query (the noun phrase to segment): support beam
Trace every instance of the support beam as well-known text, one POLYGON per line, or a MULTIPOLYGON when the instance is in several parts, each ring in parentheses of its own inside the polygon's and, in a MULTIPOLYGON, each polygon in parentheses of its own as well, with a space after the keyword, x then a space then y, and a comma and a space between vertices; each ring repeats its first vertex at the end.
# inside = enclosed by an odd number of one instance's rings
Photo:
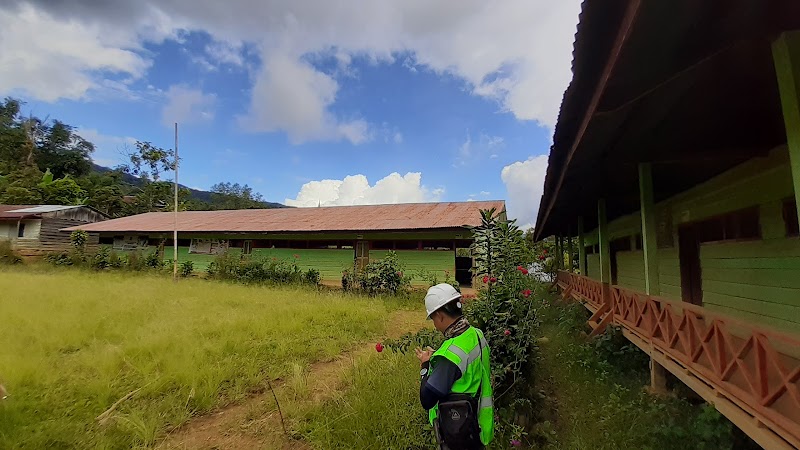
POLYGON ((645 286, 645 292, 650 295, 660 295, 660 280, 658 268, 658 250, 657 245, 656 218, 651 164, 647 163, 639 164, 639 176, 642 229, 642 239, 644 258, 645 286))
POLYGON ((579 270, 581 275, 586 276, 586 252, 584 238, 584 229, 583 218, 579 216, 578 221, 578 242, 579 264, 579 270))
POLYGON ((605 198, 598 201, 598 237, 600 252, 600 281, 605 284, 611 284, 610 252, 610 243, 608 230, 606 206, 605 198))
POLYGON ((555 256, 554 254, 555 259, 556 269, 561 269, 563 260, 563 256, 561 248, 561 237, 556 235, 555 240, 555 256))
POLYGON ((786 130, 795 197, 797 203, 798 219, 800 221, 800 31, 785 32, 772 44, 773 56, 778 82, 786 130))
POLYGON ((570 272, 574 272, 574 265, 573 263, 574 259, 573 236, 569 236, 567 237, 568 241, 568 259, 567 268, 570 272))

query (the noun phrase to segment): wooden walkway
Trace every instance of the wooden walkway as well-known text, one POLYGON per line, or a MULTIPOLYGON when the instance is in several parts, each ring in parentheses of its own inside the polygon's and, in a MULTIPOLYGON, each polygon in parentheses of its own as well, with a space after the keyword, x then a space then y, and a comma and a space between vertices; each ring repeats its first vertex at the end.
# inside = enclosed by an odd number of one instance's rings
POLYGON ((726 316, 710 312, 699 306, 665 299, 607 284, 562 270, 556 279, 565 299, 570 297, 582 302, 592 314, 589 322, 594 336, 610 325, 620 326, 629 340, 651 356, 653 363, 667 370, 696 392, 760 445, 768 449, 800 449, 800 341, 795 337, 766 330, 726 316))

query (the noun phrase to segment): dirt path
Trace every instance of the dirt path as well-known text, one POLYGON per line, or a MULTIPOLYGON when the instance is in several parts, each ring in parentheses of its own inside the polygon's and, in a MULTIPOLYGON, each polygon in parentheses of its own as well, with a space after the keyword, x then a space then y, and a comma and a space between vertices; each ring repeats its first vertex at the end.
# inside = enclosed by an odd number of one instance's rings
MULTIPOLYGON (((182 427, 170 433, 158 447, 163 450, 182 449, 279 449, 304 450, 312 448, 304 442, 285 435, 282 429, 280 416, 271 392, 267 389, 242 402, 192 420, 182 427)), ((301 412, 305 409, 323 402, 345 387, 342 374, 361 355, 374 350, 374 343, 362 343, 341 354, 333 360, 316 362, 310 365, 304 374, 298 374, 288 380, 276 381, 272 383, 281 406, 289 433, 292 429, 291 417, 293 412, 301 412)), ((386 338, 396 338, 407 332, 418 330, 425 326, 424 316, 417 311, 395 311, 391 316, 387 325, 386 338)))

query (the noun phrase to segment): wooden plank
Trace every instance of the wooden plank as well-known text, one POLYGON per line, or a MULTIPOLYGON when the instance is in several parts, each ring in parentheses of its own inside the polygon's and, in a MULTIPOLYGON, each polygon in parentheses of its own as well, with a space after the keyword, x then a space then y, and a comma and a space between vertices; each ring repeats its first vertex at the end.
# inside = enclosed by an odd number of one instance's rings
POLYGON ((723 295, 712 292, 704 292, 703 302, 705 306, 714 305, 723 307, 738 311, 747 312, 785 321, 800 324, 800 305, 789 305, 756 300, 747 298, 729 295, 723 295))
POLYGON ((652 295, 660 295, 659 278, 657 236, 655 204, 654 199, 652 173, 651 164, 639 164, 640 205, 641 213, 641 224, 643 240, 643 272, 645 284, 645 293, 652 295))
POLYGON ((579 262, 579 271, 581 275, 586 275, 586 251, 584 235, 584 229, 583 217, 578 217, 578 240, 579 262))
POLYGON ((778 287, 762 286, 757 286, 746 284, 706 280, 704 279, 702 283, 704 294, 707 292, 732 296, 736 296, 769 302, 800 306, 800 290, 796 289, 778 287))
POLYGON ((800 238, 785 238, 787 239, 769 240, 761 240, 734 242, 713 243, 701 244, 700 255, 702 260, 710 259, 739 258, 751 258, 800 257, 800 238))
MULTIPOLYGON (((794 193, 800 193, 800 31, 784 32, 772 45, 775 69, 777 77, 788 144, 794 193)), ((795 195, 798 216, 800 219, 800 195, 795 195)))
POLYGON ((774 258, 747 258, 725 259, 707 259, 703 261, 703 268, 730 269, 787 269, 800 270, 800 257, 778 257, 774 258))
POLYGON ((719 281, 726 282, 746 284, 760 286, 767 286, 800 289, 800 274, 797 269, 727 269, 713 268, 702 265, 702 274, 703 280, 719 281))
POLYGON ((600 280, 604 283, 611 283, 610 250, 610 243, 608 231, 606 204, 605 199, 600 199, 598 202, 598 235, 600 251, 600 280))
POLYGON ((765 326, 775 331, 783 332, 796 337, 800 337, 800 324, 780 319, 749 312, 714 304, 710 304, 706 307, 710 311, 735 317, 741 320, 745 320, 755 325, 765 326))

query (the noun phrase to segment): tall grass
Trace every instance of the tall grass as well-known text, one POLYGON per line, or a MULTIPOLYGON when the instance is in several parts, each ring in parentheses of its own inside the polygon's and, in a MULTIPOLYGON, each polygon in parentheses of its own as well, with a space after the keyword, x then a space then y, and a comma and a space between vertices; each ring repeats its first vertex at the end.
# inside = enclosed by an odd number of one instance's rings
POLYGON ((7 389, 10 397, 0 402, 0 448, 126 448, 151 446, 169 427, 179 425, 190 417, 243 397, 249 390, 263 387, 263 379, 289 375, 311 361, 336 355, 356 341, 373 338, 385 328, 386 308, 382 302, 323 291, 236 286, 199 280, 184 280, 177 284, 162 277, 125 274, 95 274, 77 271, 38 273, 10 269, 0 272, 0 381, 7 389), (94 420, 118 400, 135 391, 131 397, 121 402, 103 421, 94 420))
POLYGON ((302 426, 304 436, 315 448, 330 449, 435 449, 432 432, 427 423, 427 412, 419 405, 419 363, 413 355, 404 355, 397 353, 385 352, 364 357, 356 361, 346 375, 350 385, 347 390, 307 414, 302 426))

